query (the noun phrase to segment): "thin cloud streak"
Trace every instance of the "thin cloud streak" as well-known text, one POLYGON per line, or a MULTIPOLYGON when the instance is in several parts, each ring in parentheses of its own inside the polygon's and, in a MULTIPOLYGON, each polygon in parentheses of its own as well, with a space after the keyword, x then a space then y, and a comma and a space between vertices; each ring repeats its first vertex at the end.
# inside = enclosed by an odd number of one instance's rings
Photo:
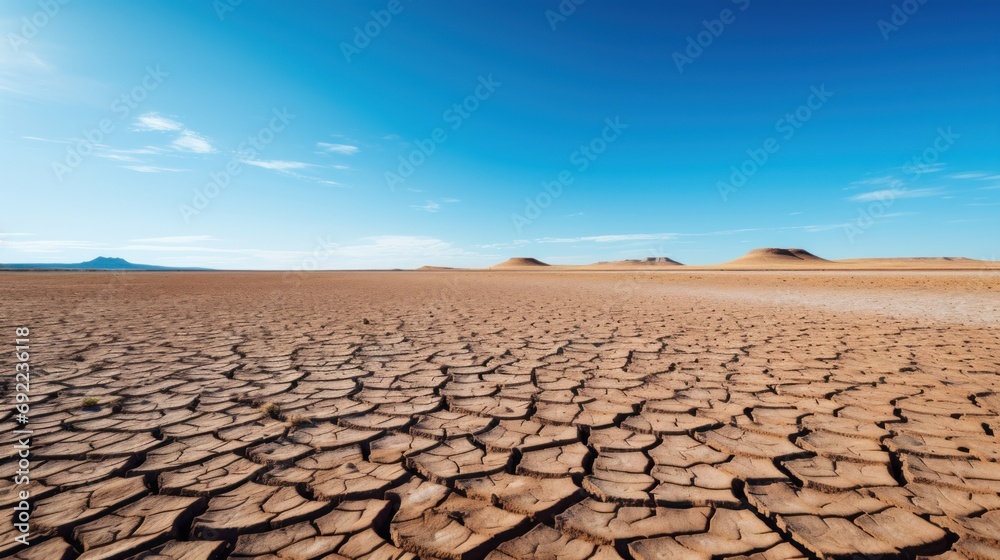
POLYGON ((901 199, 920 198, 936 196, 943 194, 943 190, 939 188, 908 189, 903 187, 896 189, 885 189, 864 193, 850 197, 849 200, 856 202, 881 201, 884 200, 901 199))
POLYGON ((345 155, 354 155, 360 152, 360 148, 354 145, 317 142, 317 146, 327 152, 345 155))

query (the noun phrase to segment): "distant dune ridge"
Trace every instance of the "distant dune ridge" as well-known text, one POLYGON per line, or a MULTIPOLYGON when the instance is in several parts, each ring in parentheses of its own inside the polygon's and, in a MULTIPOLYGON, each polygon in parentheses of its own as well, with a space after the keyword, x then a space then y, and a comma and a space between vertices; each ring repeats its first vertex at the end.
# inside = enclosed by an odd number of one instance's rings
MULTIPOLYGON (((551 265, 533 257, 515 257, 483 270, 617 271, 724 270, 780 270, 784 269, 795 270, 807 269, 882 270, 908 269, 913 270, 1000 270, 1000 263, 960 257, 924 257, 864 258, 833 260, 823 258, 801 248, 785 248, 767 247, 754 249, 735 259, 724 263, 708 265, 686 265, 667 257, 651 257, 613 261, 604 261, 590 264, 560 265, 551 265)), ((425 266, 418 269, 428 271, 463 270, 459 268, 425 266)))
POLYGON ((725 266, 736 265, 740 266, 783 265, 810 265, 833 262, 815 255, 803 249, 797 248, 757 248, 738 258, 723 264, 725 266))
POLYGON ((513 257, 490 268, 516 268, 549 267, 550 265, 532 257, 513 257))
POLYGON ((593 264, 580 266, 579 268, 589 270, 641 270, 682 267, 683 264, 667 257, 648 257, 644 259, 631 259, 616 261, 606 261, 593 264))

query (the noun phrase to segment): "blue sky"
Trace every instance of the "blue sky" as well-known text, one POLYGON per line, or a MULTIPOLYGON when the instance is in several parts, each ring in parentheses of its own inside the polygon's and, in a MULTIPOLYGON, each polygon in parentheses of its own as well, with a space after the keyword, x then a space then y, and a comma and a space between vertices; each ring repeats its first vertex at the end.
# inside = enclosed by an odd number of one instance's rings
POLYGON ((674 2, 415 2, 405 0, 295 4, 243 0, 153 2, 41 0, 0 4, 0 169, 0 262, 79 262, 102 254, 150 264, 243 268, 381 268, 435 265, 484 266, 516 255, 569 264, 664 255, 692 265, 722 262, 760 246, 804 247, 826 258, 959 255, 985 259, 1000 258, 1000 3, 983 0, 792 2, 737 0, 674 2))

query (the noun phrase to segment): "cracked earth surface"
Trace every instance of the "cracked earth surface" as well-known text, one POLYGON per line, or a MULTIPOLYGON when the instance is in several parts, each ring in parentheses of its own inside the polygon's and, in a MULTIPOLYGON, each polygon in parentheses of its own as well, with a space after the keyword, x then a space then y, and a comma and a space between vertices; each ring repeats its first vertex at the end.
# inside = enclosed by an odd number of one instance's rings
MULTIPOLYGON (((894 277, 877 286, 813 275, 680 275, 402 272, 289 275, 278 273, 20 273, 0 275, 5 333, 22 324, 31 327, 32 543, 27 549, 13 541, 14 411, 4 406, 0 557, 41 559, 329 559, 352 558, 780 559, 861 557, 1000 558, 1000 342, 997 316, 946 317, 809 306, 758 295, 779 289, 805 300, 814 288, 851 300, 940 296, 971 293, 996 305, 998 276, 894 277), (752 284, 752 297, 718 297, 713 291, 737 291, 752 284)), ((2 382, 5 403, 12 403, 13 374, 2 382)))

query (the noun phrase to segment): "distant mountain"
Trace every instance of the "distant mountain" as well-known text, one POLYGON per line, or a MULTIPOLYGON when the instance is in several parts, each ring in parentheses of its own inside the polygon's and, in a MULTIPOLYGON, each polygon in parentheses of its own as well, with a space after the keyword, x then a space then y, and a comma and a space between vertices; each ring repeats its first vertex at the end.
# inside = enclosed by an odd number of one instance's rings
POLYGON ((78 270, 158 270, 162 271, 193 270, 211 270, 203 268, 189 268, 160 266, 131 263, 121 258, 113 257, 98 257, 90 261, 79 263, 12 263, 6 264, 0 263, 0 269, 19 269, 78 270))

